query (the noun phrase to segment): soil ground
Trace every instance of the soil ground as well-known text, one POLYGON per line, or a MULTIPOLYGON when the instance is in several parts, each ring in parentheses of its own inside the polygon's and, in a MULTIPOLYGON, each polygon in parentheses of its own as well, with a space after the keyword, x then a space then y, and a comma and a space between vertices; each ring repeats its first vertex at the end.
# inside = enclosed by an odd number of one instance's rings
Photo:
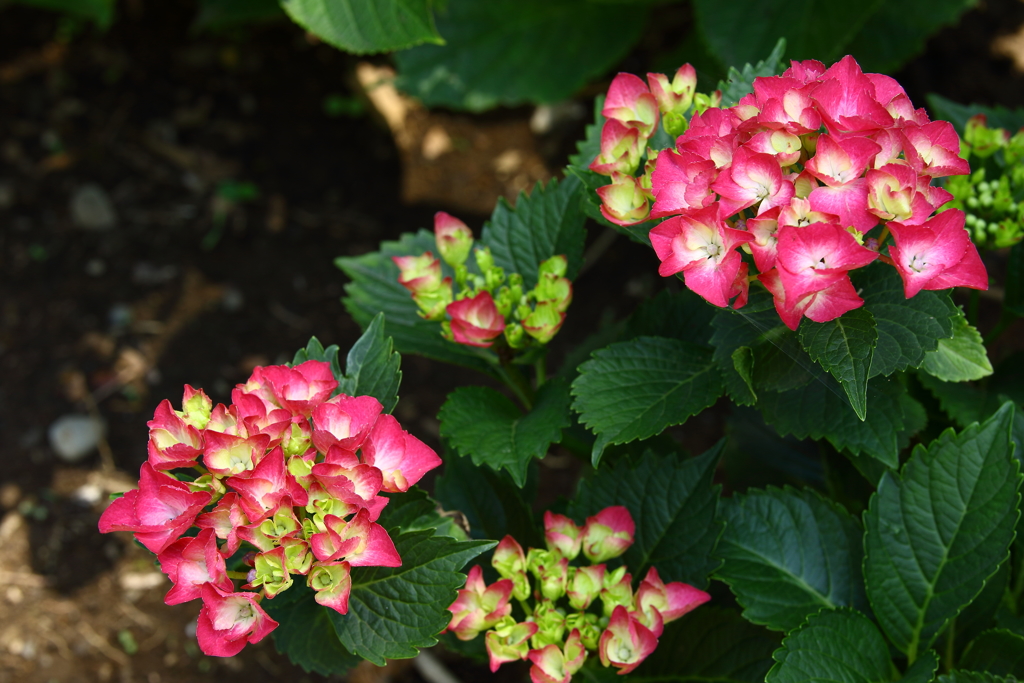
MULTIPOLYGON (((423 110, 393 94, 373 98, 378 111, 346 116, 338 110, 367 108, 359 87, 385 63, 364 63, 315 42, 289 23, 247 28, 223 37, 190 33, 194 5, 136 0, 119 4, 119 19, 106 35, 89 29, 69 37, 66 24, 52 14, 16 7, 0 9, 0 521, 0 683, 123 681, 316 681, 276 653, 269 639, 228 660, 202 657, 192 636, 198 605, 164 606, 165 579, 146 552, 122 538, 100 536, 94 525, 106 493, 130 487, 146 453, 147 421, 161 398, 177 401, 184 383, 203 388, 219 402, 257 365, 285 361, 313 335, 347 349, 360 332, 339 303, 345 279, 331 264, 334 256, 364 253, 405 231, 431 225, 434 210, 448 210, 478 229, 499 195, 509 197, 554 174, 583 125, 580 118, 543 137, 530 133, 531 108, 475 116, 423 110), (73 414, 100 417, 107 429, 100 449, 73 463, 60 459, 50 444, 48 429, 59 417, 73 414), (83 218, 80 206, 92 198, 93 212, 83 218), (103 216, 104 197, 115 214, 103 216)), ((927 51, 897 75, 918 105, 933 91, 957 101, 1024 106, 1024 83, 1014 59, 1024 62, 1024 3, 1002 0, 983 4, 929 42, 927 51)), ((618 318, 658 287, 653 255, 621 238, 578 283, 574 314, 591 322, 618 318)), ((408 429, 436 444, 436 411, 451 388, 480 379, 407 356, 399 418, 408 429)), ((390 668, 359 670, 352 680, 421 680, 416 668, 398 662, 390 668)), ((554 459, 545 473, 552 495, 570 490, 573 474, 554 459)), ((487 679, 486 671, 453 660, 448 663, 463 680, 487 679)), ((584 98, 568 111, 588 111, 584 98)), ((502 669, 512 679, 523 671, 502 669)))

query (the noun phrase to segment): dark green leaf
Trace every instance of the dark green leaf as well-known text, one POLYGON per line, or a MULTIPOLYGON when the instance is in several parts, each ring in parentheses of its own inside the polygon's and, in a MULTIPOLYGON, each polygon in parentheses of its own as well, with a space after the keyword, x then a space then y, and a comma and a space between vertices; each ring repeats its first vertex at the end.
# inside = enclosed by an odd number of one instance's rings
POLYGON ((939 660, 937 654, 932 650, 926 650, 907 670, 904 675, 900 680, 900 683, 931 683, 938 668, 939 660))
POLYGON ((867 606, 861 571, 862 551, 862 532, 856 520, 838 505, 809 490, 770 488, 722 500, 720 516, 727 524, 715 554, 723 561, 715 577, 729 584, 749 621, 787 632, 801 625, 808 617, 821 609, 848 606, 866 612, 867 606))
POLYGON ((505 269, 506 274, 517 272, 523 276, 526 289, 532 289, 536 284, 539 264, 554 255, 564 255, 568 260, 567 277, 573 280, 581 267, 586 233, 584 226, 585 218, 580 208, 581 183, 574 176, 560 181, 552 179, 546 186, 539 182, 530 194, 520 193, 514 208, 504 198, 500 198, 490 219, 483 228, 479 244, 490 247, 496 264, 505 269))
POLYGON ((1000 406, 1000 402, 997 397, 992 396, 970 384, 962 382, 944 382, 922 371, 917 373, 917 378, 938 400, 943 411, 961 428, 983 420, 995 412, 1000 406))
POLYGON ((735 0, 723 3, 712 0, 695 0, 694 5, 700 28, 709 46, 723 64, 737 64, 752 63, 769 53, 780 37, 786 38, 786 54, 793 59, 818 59, 829 65, 845 54, 845 48, 873 13, 881 4, 881 0, 869 0, 857 3, 823 2, 815 0, 735 0))
MULTIPOLYGON (((753 82, 755 78, 778 75, 786 68, 782 61, 786 48, 786 38, 779 38, 775 43, 768 57, 758 62, 753 66, 748 61, 740 71, 730 65, 725 81, 719 81, 718 88, 722 93, 722 107, 729 107, 735 105, 745 95, 753 92, 753 82)), ((742 62, 723 60, 723 63, 734 64, 742 62)))
POLYGON ((959 311, 952 303, 947 292, 922 291, 912 298, 906 300, 902 280, 893 268, 880 264, 874 264, 857 272, 855 285, 862 294, 865 303, 863 308, 873 315, 877 327, 878 338, 871 364, 870 377, 881 375, 887 376, 896 371, 918 366, 924 361, 925 353, 936 349, 940 339, 952 337, 953 331, 952 318, 959 315, 959 311))
POLYGON ((522 487, 526 481, 527 468, 531 461, 544 457, 550 445, 561 440, 561 431, 571 425, 569 385, 563 379, 555 378, 545 383, 537 393, 532 409, 524 415, 521 409, 506 396, 489 387, 462 387, 449 394, 439 414, 441 435, 451 443, 462 456, 470 456, 477 466, 487 465, 496 471, 507 469, 517 486, 522 487))
POLYGON ((310 340, 305 348, 297 351, 291 363, 292 366, 298 365, 309 360, 315 360, 329 363, 332 373, 337 380, 341 381, 343 377, 338 359, 339 347, 336 345, 331 345, 325 349, 320 341, 314 336, 310 340))
POLYGON ((978 331, 961 315, 954 319, 953 334, 950 339, 940 339, 936 350, 925 354, 922 369, 940 380, 955 382, 979 379, 992 374, 992 367, 978 331))
POLYGON ((679 340, 656 337, 639 337, 632 340, 615 344, 594 353, 591 359, 579 367, 580 374, 573 383, 574 409, 581 415, 581 421, 599 436, 593 450, 593 463, 597 464, 606 445, 624 443, 656 435, 669 426, 683 423, 688 418, 713 404, 724 390, 710 350, 679 340))
POLYGON ((352 281, 345 286, 346 296, 344 300, 345 308, 365 330, 379 312, 385 314, 385 335, 393 338, 395 349, 402 353, 414 353, 472 368, 490 374, 490 365, 471 347, 447 341, 441 335, 439 323, 423 320, 417 313, 417 307, 408 290, 398 283, 399 270, 391 259, 394 256, 418 255, 437 249, 433 233, 421 229, 417 234, 406 234, 398 241, 382 242, 380 251, 353 257, 340 257, 334 262, 352 281))
POLYGON ((772 653, 780 644, 779 636, 747 622, 735 611, 708 606, 702 607, 667 626, 659 639, 658 648, 627 679, 632 683, 652 682, 695 683, 762 683, 772 664, 772 653))
POLYGON ((386 659, 410 658, 417 654, 417 648, 428 647, 437 642, 437 634, 449 624, 451 615, 446 608, 456 599, 456 590, 464 584, 465 576, 459 572, 467 562, 494 546, 494 541, 457 541, 444 536, 436 536, 428 530, 402 534, 393 539, 403 564, 398 568, 369 567, 353 568, 349 613, 343 616, 330 609, 329 615, 343 646, 354 654, 383 667, 386 659))
POLYGON ((867 381, 878 336, 874 319, 869 311, 859 308, 829 322, 819 324, 805 318, 799 329, 801 343, 810 356, 832 374, 842 386, 854 411, 862 421, 867 416, 867 381))
POLYGON ((434 24, 429 0, 281 0, 281 5, 291 19, 329 44, 345 51, 360 54, 400 50, 424 43, 444 43, 434 24))
POLYGON ((427 529, 433 530, 435 534, 449 536, 458 540, 467 540, 467 533, 456 523, 454 514, 442 512, 437 502, 430 498, 425 491, 414 486, 407 491, 395 494, 382 494, 391 499, 382 512, 377 522, 393 536, 398 534, 399 529, 403 532, 417 531, 427 529))
POLYGON ((533 492, 521 490, 512 483, 511 478, 507 473, 499 474, 488 468, 474 466, 469 457, 460 457, 453 453, 446 453, 443 473, 435 482, 435 496, 447 510, 457 510, 465 515, 473 538, 500 539, 508 533, 527 546, 539 546, 544 543, 535 526, 529 501, 533 501, 533 492))
POLYGON ((934 119, 941 119, 950 121, 963 136, 966 121, 972 116, 980 113, 985 115, 987 119, 987 126, 991 128, 1004 128, 1012 134, 1024 125, 1024 108, 1010 110, 1003 107, 993 107, 977 104, 965 105, 954 102, 937 94, 929 94, 927 98, 934 119))
POLYGON ((1007 555, 1018 513, 1019 464, 1010 454, 1010 430, 1014 407, 1008 403, 982 425, 974 425, 958 434, 949 429, 926 448, 919 444, 899 474, 884 475, 865 515, 865 576, 868 596, 877 619, 894 646, 913 660, 919 651, 928 648, 947 623, 980 593, 985 583, 1007 555))
POLYGON ((848 450, 855 454, 863 453, 882 462, 889 467, 897 467, 900 442, 922 426, 919 417, 923 412, 919 403, 910 397, 900 382, 877 378, 868 383, 868 404, 872 407, 865 421, 861 421, 849 406, 847 398, 831 377, 826 375, 793 392, 760 392, 758 406, 768 423, 774 426, 781 435, 791 434, 799 438, 827 439, 838 450, 848 450))
POLYGON ((392 338, 385 336, 385 315, 381 313, 374 317, 362 335, 351 348, 347 356, 345 377, 338 383, 340 391, 351 396, 360 395, 368 395, 377 398, 383 406, 385 412, 391 413, 398 401, 398 391, 402 376, 400 368, 401 356, 393 350, 392 338))
POLYGON ((774 653, 776 663, 766 676, 767 683, 807 683, 819 681, 840 681, 844 683, 887 683, 892 677, 888 647, 875 625, 864 615, 854 610, 844 608, 836 610, 824 610, 810 617, 803 626, 788 635, 782 643, 782 648, 774 653))
POLYGON ((579 522, 609 506, 623 504, 630 512, 636 525, 635 542, 622 558, 635 578, 641 579, 653 565, 665 581, 682 581, 701 588, 708 586, 708 577, 720 563, 712 554, 724 525, 714 517, 720 488, 711 483, 721 452, 721 444, 698 458, 684 459, 674 455, 661 457, 648 452, 636 464, 622 458, 611 467, 603 467, 590 479, 581 482, 577 496, 569 505, 568 513, 579 522))
POLYGON ((272 599, 264 600, 260 606, 280 624, 272 633, 275 645, 279 652, 287 655, 291 661, 308 672, 315 672, 325 676, 342 675, 359 663, 361 659, 347 651, 340 642, 328 614, 331 610, 316 603, 313 591, 305 586, 305 582, 300 580, 295 582, 289 590, 272 599))
POLYGON ((395 58, 399 68, 399 86, 429 106, 447 106, 478 111, 500 105, 514 105, 529 102, 555 102, 566 98, 592 78, 601 75, 625 55, 641 35, 648 12, 640 7, 627 11, 613 5, 600 5, 581 0, 447 0, 446 11, 438 13, 436 26, 447 42, 444 46, 421 46, 398 54, 395 58))
POLYGON ((939 676, 938 683, 1017 683, 1017 678, 1010 676, 1004 677, 995 675, 985 672, 981 672, 958 670, 954 670, 948 674, 939 676))
POLYGON ((910 59, 924 51, 926 40, 943 27, 956 24, 959 17, 970 8, 978 4, 978 0, 903 0, 899 2, 883 2, 878 10, 867 21, 845 51, 856 57, 865 72, 893 73, 910 59))
POLYGON ((770 296, 761 290, 753 290, 743 313, 729 309, 714 310, 711 326, 714 330, 709 343, 714 347, 713 359, 721 374, 726 391, 734 402, 741 405, 753 405, 757 399, 754 370, 756 363, 753 348, 765 342, 764 330, 771 330, 780 323, 770 296))
POLYGON ((1000 676, 1013 676, 1024 680, 1024 637, 1004 629, 992 629, 981 634, 968 646, 959 662, 960 667, 981 671, 1000 676))

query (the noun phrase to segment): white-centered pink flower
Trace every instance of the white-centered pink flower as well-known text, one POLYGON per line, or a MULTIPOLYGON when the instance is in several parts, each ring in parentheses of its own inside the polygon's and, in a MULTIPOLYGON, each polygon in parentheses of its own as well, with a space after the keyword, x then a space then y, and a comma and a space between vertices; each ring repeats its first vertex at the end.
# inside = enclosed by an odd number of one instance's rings
POLYGON ((907 225, 897 222, 889 223, 895 242, 888 252, 904 283, 906 298, 914 297, 921 289, 938 290, 959 286, 984 290, 988 288, 987 272, 964 226, 965 218, 963 211, 952 209, 940 213, 920 225, 907 225))
POLYGON ((278 623, 268 616, 259 605, 257 594, 248 592, 234 592, 222 591, 209 582, 202 586, 203 606, 200 611, 197 627, 197 636, 200 648, 205 655, 227 657, 234 656, 244 648, 247 643, 254 644, 260 641, 278 626, 278 623))

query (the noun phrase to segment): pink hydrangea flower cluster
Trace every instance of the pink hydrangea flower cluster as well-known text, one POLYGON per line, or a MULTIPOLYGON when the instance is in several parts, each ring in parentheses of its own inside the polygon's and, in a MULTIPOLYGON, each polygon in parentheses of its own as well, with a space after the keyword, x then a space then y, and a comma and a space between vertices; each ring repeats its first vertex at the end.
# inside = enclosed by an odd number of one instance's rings
POLYGON ((351 586, 350 569, 357 566, 401 566, 401 559, 387 531, 375 521, 390 500, 380 492, 404 492, 441 461, 433 450, 403 430, 395 418, 383 412, 379 400, 369 396, 332 395, 338 385, 328 363, 311 360, 296 366, 257 367, 248 381, 232 390, 232 405, 213 405, 207 394, 186 385, 181 412, 164 399, 151 419, 147 461, 141 467, 139 488, 112 502, 99 521, 100 532, 131 531, 140 543, 156 554, 162 570, 174 583, 164 600, 172 605, 200 598, 203 602, 196 631, 200 646, 207 655, 233 656, 248 643, 258 642, 278 625, 260 606, 260 601, 290 588, 296 575, 305 577, 319 604, 346 614, 351 586), (229 572, 226 562, 245 543, 255 549, 245 557, 249 572, 229 572), (173 476, 172 470, 190 468, 200 475, 193 480, 173 476), (194 537, 183 535, 194 526, 200 530, 194 537), (233 579, 245 579, 239 590, 233 579))
POLYGON ((502 578, 488 586, 484 581, 480 565, 471 568, 465 586, 449 609, 453 614, 448 628, 461 640, 470 640, 486 630, 485 641, 492 673, 506 662, 528 659, 533 665, 530 672, 533 683, 567 683, 594 651, 604 666, 617 668, 622 675, 632 671, 655 650, 665 625, 711 599, 706 592, 680 582, 664 583, 653 566, 634 593, 631 576, 623 566, 611 572, 604 563, 624 553, 634 542, 635 523, 625 506, 612 506, 587 519, 582 528, 566 516, 546 512, 544 517, 546 550, 530 548, 527 553, 513 537, 505 536, 493 554, 492 564, 502 578), (512 597, 522 606, 525 618, 518 622, 513 615, 512 597), (582 567, 569 565, 582 554, 591 563, 582 567), (565 597, 569 606, 556 604, 565 597), (535 602, 531 611, 528 601, 535 602))
MULTIPOLYGON (((695 113, 673 149, 661 150, 640 179, 614 169, 613 184, 603 189, 604 216, 624 226, 652 218, 666 218, 649 233, 664 276, 682 273, 688 287, 716 306, 744 306, 750 281, 757 279, 772 293, 779 316, 793 330, 804 316, 816 322, 829 321, 864 304, 849 279, 849 272, 879 259, 896 267, 909 299, 922 289, 938 290, 958 286, 987 290, 987 273, 965 227, 963 211, 935 212, 953 198, 949 192, 932 184, 932 179, 969 173, 968 163, 960 157, 960 139, 949 122, 930 121, 924 109, 915 109, 901 86, 889 76, 864 73, 849 55, 829 68, 816 61, 795 62, 782 76, 755 78, 752 92, 728 109, 711 107, 695 113)), ((651 125, 651 107, 658 89, 652 79, 650 92, 636 76, 621 74, 612 82, 604 112, 613 131, 631 125, 641 138, 651 125)), ((629 143, 626 137, 610 135, 591 169, 605 173, 601 160, 639 156, 633 151, 615 152, 629 143)))
POLYGON ((474 240, 472 232, 462 221, 444 212, 435 214, 435 237, 441 260, 430 251, 418 256, 391 257, 399 269, 399 283, 409 290, 422 318, 442 322, 442 334, 450 341, 486 349, 503 337, 510 348, 521 349, 533 343, 546 344, 555 336, 563 324, 572 296, 571 282, 564 276, 568 265, 565 256, 554 256, 539 264, 538 281, 533 290, 525 291, 522 276, 516 273, 507 274, 495 263, 488 247, 476 248, 473 252, 480 275, 471 274, 466 265, 474 240), (452 278, 442 276, 441 258, 455 271, 454 289, 452 278))

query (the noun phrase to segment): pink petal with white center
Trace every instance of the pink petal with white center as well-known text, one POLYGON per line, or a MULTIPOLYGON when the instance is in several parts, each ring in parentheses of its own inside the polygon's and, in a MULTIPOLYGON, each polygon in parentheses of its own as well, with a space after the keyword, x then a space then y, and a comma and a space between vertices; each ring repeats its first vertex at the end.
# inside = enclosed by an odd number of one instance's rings
POLYGON ((345 555, 345 559, 353 566, 365 566, 398 567, 403 564, 392 540, 385 529, 380 524, 370 523, 365 539, 365 546, 358 552, 345 555))
POLYGON ((360 447, 374 425, 383 408, 379 401, 371 396, 360 396, 352 397, 339 395, 319 405, 313 410, 312 417, 313 428, 312 441, 317 450, 322 453, 326 453, 335 445, 353 452, 360 447))
POLYGON ((333 391, 337 388, 337 383, 330 368, 330 364, 322 361, 310 360, 293 367, 281 366, 263 367, 263 376, 270 382, 275 397, 282 407, 291 410, 293 414, 309 416, 315 406, 328 399, 333 391))
POLYGON ((210 433, 218 433, 244 437, 247 433, 242 426, 241 434, 239 431, 239 422, 237 412, 237 408, 233 405, 228 407, 223 404, 219 404, 213 408, 205 431, 204 436, 210 433))
POLYGON ((880 145, 868 138, 859 136, 836 139, 828 135, 820 135, 817 140, 814 156, 805 165, 806 170, 819 180, 831 187, 841 187, 861 177, 872 163, 875 157, 881 150, 880 145))
POLYGON ((615 119, 638 129, 643 137, 649 137, 658 123, 659 115, 657 103, 653 94, 651 94, 643 80, 631 73, 619 73, 611 82, 602 110, 602 115, 608 119, 615 119))
POLYGON ((240 506, 238 493, 228 492, 221 499, 213 510, 198 516, 195 522, 196 526, 202 529, 212 529, 219 539, 227 541, 221 551, 225 557, 231 556, 238 548, 241 541, 237 536, 237 529, 250 523, 240 506))
POLYGON ((155 469, 166 470, 192 466, 202 451, 204 442, 200 431, 185 422, 173 409, 169 401, 164 399, 157 407, 153 419, 146 424, 150 429, 148 446, 149 462, 155 469))
POLYGON ((563 557, 572 560, 580 553, 582 540, 581 535, 582 531, 573 520, 566 516, 546 511, 544 517, 545 541, 549 550, 557 549, 563 557))
POLYGON ((768 211, 746 221, 744 225, 753 238, 747 243, 750 248, 759 272, 765 272, 774 267, 777 253, 777 244, 778 218, 782 207, 776 207, 768 211))
POLYGON ((847 276, 842 277, 820 291, 807 293, 792 300, 788 300, 777 269, 759 275, 758 278, 773 295, 776 309, 784 323, 792 330, 796 330, 802 317, 806 316, 816 322, 825 322, 835 319, 850 310, 860 307, 863 303, 847 276))
POLYGON ((313 466, 311 473, 314 478, 334 497, 347 503, 363 506, 370 506, 382 487, 382 476, 379 468, 366 464, 361 464, 351 468, 344 467, 327 463, 320 463, 313 466))
POLYGON ((528 658, 533 665, 530 670, 531 683, 569 683, 571 676, 566 667, 562 650, 555 644, 551 643, 542 648, 529 651, 528 658))
MULTIPOLYGON (((732 250, 722 260, 707 259, 693 263, 682 272, 686 286, 704 298, 710 303, 723 308, 729 306, 729 299, 743 292, 734 292, 734 286, 743 262, 739 254, 732 250)), ((743 305, 739 302, 737 308, 743 305)))
POLYGON ((223 591, 208 583, 202 587, 203 606, 200 611, 197 627, 197 636, 200 648, 205 655, 228 657, 238 654, 247 643, 256 644, 279 625, 258 606, 257 594, 246 592, 235 593, 223 591))
POLYGON ((787 203, 794 195, 793 183, 783 178, 782 170, 778 162, 772 155, 751 153, 741 147, 736 152, 730 167, 722 171, 711 186, 720 196, 720 203, 722 218, 727 218, 744 209, 758 205, 758 213, 762 213, 775 206, 787 203))
POLYGON ((685 140, 706 136, 717 137, 724 137, 734 132, 736 128, 741 122, 736 113, 730 109, 725 109, 713 107, 708 109, 701 113, 694 114, 691 120, 689 128, 680 139, 685 140))
POLYGON ((876 98, 873 84, 863 73, 853 57, 846 56, 827 70, 821 77, 821 81, 813 90, 811 95, 818 105, 818 110, 822 115, 824 124, 830 133, 839 136, 848 134, 869 133, 882 128, 890 127, 893 123, 892 117, 885 108, 876 98))
POLYGON ((601 635, 598 648, 601 661, 604 666, 613 666, 619 669, 620 676, 633 671, 648 656, 653 652, 657 645, 657 637, 622 606, 618 605, 614 610, 610 618, 607 629, 601 635))
POLYGON ((248 437, 234 436, 211 431, 207 429, 205 433, 205 442, 203 462, 210 471, 216 474, 224 476, 234 475, 247 470, 251 470, 264 456, 269 445, 270 435, 261 434, 248 437))
POLYGON ((819 79, 826 72, 826 68, 824 64, 817 60, 811 60, 797 61, 793 60, 789 69, 787 69, 780 77, 796 79, 799 82, 806 84, 819 79))
POLYGON ((359 550, 364 543, 364 536, 370 526, 365 510, 363 515, 356 514, 349 523, 337 515, 326 515, 323 520, 326 530, 312 535, 309 540, 311 549, 317 559, 322 562, 333 562, 359 550))
POLYGON ((588 166, 589 170, 604 175, 610 175, 614 172, 631 173, 635 171, 639 164, 642 151, 645 144, 642 140, 638 129, 627 125, 615 119, 608 119, 602 127, 600 150, 598 154, 588 166))
POLYGON ((210 582, 223 591, 229 592, 233 590, 233 583, 226 573, 225 561, 218 549, 213 529, 203 529, 195 538, 180 538, 165 549, 157 558, 161 569, 174 584, 167 594, 164 601, 168 605, 180 604, 201 597, 202 584, 210 582))
POLYGON ((655 200, 650 217, 657 218, 676 214, 685 209, 704 208, 715 200, 710 188, 718 172, 713 161, 709 159, 704 159, 690 152, 679 152, 667 149, 660 152, 652 176, 652 190, 655 200))
POLYGON ((868 193, 867 200, 867 211, 887 222, 893 220, 907 224, 920 224, 927 220, 934 210, 926 195, 918 191, 919 178, 915 171, 908 166, 900 164, 890 164, 878 170, 869 170, 866 176, 868 193))
POLYGON ((680 137, 677 143, 677 151, 681 153, 688 153, 696 155, 699 159, 712 161, 716 169, 722 169, 731 165, 737 146, 738 137, 735 133, 722 136, 709 135, 699 136, 693 136, 685 139, 680 137))
POLYGON ((798 301, 806 294, 823 290, 845 276, 847 271, 867 265, 878 257, 878 253, 861 246, 851 234, 838 225, 817 223, 802 228, 784 227, 779 229, 777 265, 779 275, 789 301, 798 301))
POLYGON ((954 209, 942 212, 921 225, 908 225, 893 221, 889 225, 895 240, 889 251, 894 264, 903 279, 906 298, 914 297, 921 289, 943 289, 953 286, 966 286, 978 289, 988 289, 987 274, 964 227, 965 217, 962 211, 954 209))
POLYGON ((265 456, 255 468, 227 479, 225 483, 240 494, 240 505, 252 524, 261 521, 275 512, 283 499, 289 497, 295 505, 303 506, 307 504, 308 494, 287 470, 282 449, 278 447, 265 456))
POLYGON ((446 312, 451 318, 451 331, 456 342, 477 347, 490 347, 495 339, 503 333, 505 326, 505 318, 498 312, 490 292, 482 291, 471 298, 464 298, 447 305, 446 312))
POLYGON ((670 623, 704 603, 708 602, 711 598, 710 594, 687 584, 675 581, 665 585, 655 568, 651 567, 648 573, 637 590, 637 604, 639 610, 646 611, 645 607, 649 605, 658 609, 665 623, 670 623))
POLYGON ((872 164, 872 168, 879 169, 888 164, 894 163, 907 165, 907 162, 901 158, 903 151, 903 139, 897 129, 884 129, 872 134, 871 139, 882 148, 875 157, 872 164))
POLYGON ((421 441, 404 430, 392 415, 383 414, 378 419, 363 449, 363 457, 365 463, 378 469, 381 473, 383 490, 390 492, 406 491, 428 472, 441 464, 441 459, 433 450, 421 441))
POLYGON ((865 179, 861 178, 850 182, 840 187, 830 187, 824 186, 815 188, 808 198, 812 210, 833 216, 837 225, 844 227, 852 226, 863 234, 879 223, 878 218, 867 210, 867 202, 868 188, 865 179))
POLYGON ((907 160, 917 173, 934 178, 956 175, 965 175, 971 172, 968 162, 960 156, 960 138, 950 123, 946 121, 935 121, 921 126, 909 124, 901 128, 907 160))

